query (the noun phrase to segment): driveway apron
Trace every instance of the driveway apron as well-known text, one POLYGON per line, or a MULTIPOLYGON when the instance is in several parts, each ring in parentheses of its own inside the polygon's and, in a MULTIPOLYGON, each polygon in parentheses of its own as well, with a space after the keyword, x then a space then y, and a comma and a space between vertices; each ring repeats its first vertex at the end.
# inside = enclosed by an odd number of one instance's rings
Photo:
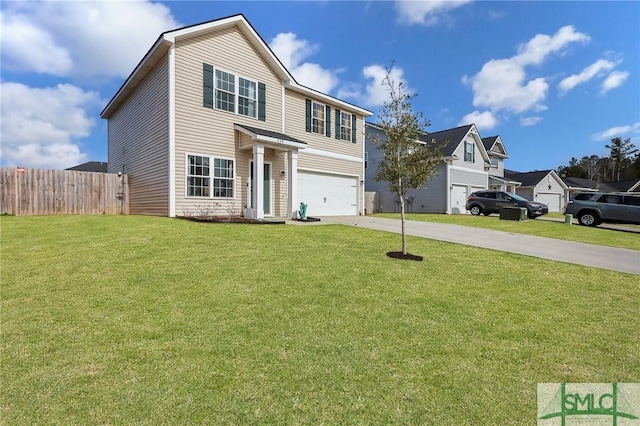
MULTIPOLYGON (((628 249, 602 246, 506 232, 448 224, 433 223, 418 221, 406 221, 406 231, 408 235, 490 249, 581 265, 640 275, 640 251, 628 249)), ((322 217, 319 223, 328 224, 339 224, 395 233, 401 233, 401 220, 364 216, 335 216, 333 217, 322 217)))

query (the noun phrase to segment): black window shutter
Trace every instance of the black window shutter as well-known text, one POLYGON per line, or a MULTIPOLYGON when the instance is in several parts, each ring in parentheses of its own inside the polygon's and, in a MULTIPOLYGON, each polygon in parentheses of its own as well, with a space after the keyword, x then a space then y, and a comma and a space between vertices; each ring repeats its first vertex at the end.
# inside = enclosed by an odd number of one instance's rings
POLYGON ((351 115, 352 121, 352 143, 356 143, 356 138, 357 132, 356 130, 357 118, 355 114, 353 114, 351 115))
POLYGON ((258 83, 258 119, 261 121, 266 121, 266 85, 263 83, 258 83))
POLYGON ((213 108, 214 87, 213 66, 203 63, 203 107, 213 108))
POLYGON ((341 136, 341 112, 338 108, 335 111, 335 138, 340 140, 341 136))
POLYGON ((306 132, 311 132, 311 101, 310 99, 306 99, 306 132))
POLYGON ((327 137, 331 137, 331 109, 329 106, 325 106, 325 133, 327 137))

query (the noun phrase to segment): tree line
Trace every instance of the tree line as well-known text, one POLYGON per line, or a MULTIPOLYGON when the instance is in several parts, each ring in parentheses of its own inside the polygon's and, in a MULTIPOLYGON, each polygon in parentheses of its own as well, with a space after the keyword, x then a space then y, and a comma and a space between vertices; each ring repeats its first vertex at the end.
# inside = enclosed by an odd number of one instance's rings
POLYGON ((588 179, 597 182, 612 182, 629 180, 640 178, 640 152, 632 142, 630 138, 624 140, 620 137, 612 138, 610 143, 604 146, 610 151, 609 155, 605 157, 601 157, 597 155, 584 156, 580 159, 572 157, 568 165, 558 167, 557 172, 560 177, 574 177, 588 179))

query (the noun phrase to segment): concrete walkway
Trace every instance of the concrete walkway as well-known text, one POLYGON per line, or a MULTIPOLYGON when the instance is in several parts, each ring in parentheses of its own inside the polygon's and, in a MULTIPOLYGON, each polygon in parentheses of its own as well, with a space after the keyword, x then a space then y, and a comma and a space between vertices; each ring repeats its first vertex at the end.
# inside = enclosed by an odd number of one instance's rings
MULTIPOLYGON (((558 261, 640 275, 640 251, 628 249, 602 246, 505 232, 464 226, 416 221, 406 221, 406 231, 408 235, 456 243, 531 256, 558 261)), ((364 216, 338 216, 336 217, 323 217, 315 224, 340 224, 396 233, 401 233, 401 220, 364 216)))

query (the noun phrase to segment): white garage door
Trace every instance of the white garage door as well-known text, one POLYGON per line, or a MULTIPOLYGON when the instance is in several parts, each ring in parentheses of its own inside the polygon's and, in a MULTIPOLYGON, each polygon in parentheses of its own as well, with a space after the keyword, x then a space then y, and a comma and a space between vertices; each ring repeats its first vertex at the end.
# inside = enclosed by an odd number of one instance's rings
POLYGON ((322 216, 358 215, 357 190, 357 178, 317 173, 305 172, 298 171, 298 203, 307 203, 307 215, 313 217, 322 216))
POLYGON ((460 185, 452 185, 450 201, 450 210, 451 214, 467 214, 465 207, 467 196, 467 187, 460 185))
POLYGON ((536 201, 543 203, 548 205, 550 212, 558 212, 562 211, 561 200, 561 194, 553 193, 537 193, 536 201))

